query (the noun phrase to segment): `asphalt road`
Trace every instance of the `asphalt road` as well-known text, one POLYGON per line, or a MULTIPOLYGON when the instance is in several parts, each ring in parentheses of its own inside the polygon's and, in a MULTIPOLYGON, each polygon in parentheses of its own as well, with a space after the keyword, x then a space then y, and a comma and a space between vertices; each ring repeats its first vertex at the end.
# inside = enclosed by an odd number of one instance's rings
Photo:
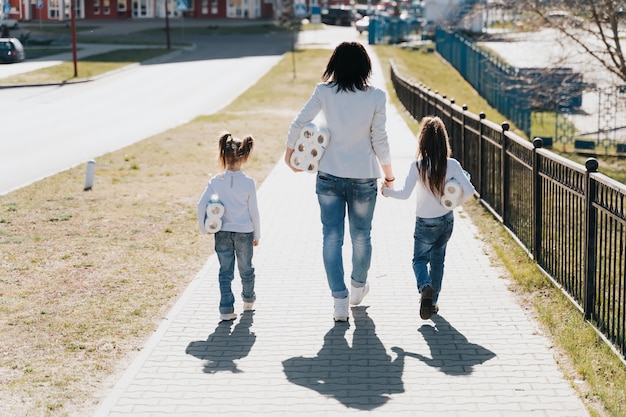
POLYGON ((217 36, 191 39, 196 47, 176 53, 165 62, 133 66, 90 82, 59 86, 44 86, 0 89, 0 102, 4 105, 0 117, 0 148, 0 196, 69 168, 187 122, 200 115, 212 114, 227 105, 269 71, 293 45, 289 32, 265 35, 217 36))

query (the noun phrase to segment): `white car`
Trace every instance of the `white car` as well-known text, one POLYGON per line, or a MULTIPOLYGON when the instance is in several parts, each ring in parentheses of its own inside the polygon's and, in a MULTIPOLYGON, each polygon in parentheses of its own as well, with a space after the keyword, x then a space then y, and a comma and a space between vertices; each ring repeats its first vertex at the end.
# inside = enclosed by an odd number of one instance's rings
POLYGON ((356 21, 355 25, 356 29, 359 33, 363 33, 364 31, 368 31, 369 23, 369 16, 365 16, 360 19, 356 21))

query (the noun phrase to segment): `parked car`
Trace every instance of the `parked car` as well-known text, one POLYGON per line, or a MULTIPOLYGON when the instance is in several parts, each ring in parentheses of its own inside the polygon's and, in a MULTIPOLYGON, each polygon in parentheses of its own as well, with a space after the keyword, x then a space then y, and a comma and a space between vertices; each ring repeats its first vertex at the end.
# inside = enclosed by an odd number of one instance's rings
POLYGON ((361 34, 365 31, 368 31, 369 25, 369 20, 370 20, 369 16, 365 16, 355 22, 355 26, 357 31, 361 34))
POLYGON ((332 7, 321 10, 321 22, 325 24, 334 25, 350 26, 354 20, 354 14, 350 8, 336 7, 332 7))
POLYGON ((23 46, 19 40, 15 38, 0 38, 0 63, 15 63, 24 61, 25 57, 25 54, 23 46))

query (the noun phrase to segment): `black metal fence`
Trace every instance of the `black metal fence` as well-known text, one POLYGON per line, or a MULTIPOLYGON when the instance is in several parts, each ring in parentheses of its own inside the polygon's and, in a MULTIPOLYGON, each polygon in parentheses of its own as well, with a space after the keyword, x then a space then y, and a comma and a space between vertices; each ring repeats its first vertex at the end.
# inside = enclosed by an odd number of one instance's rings
POLYGON ((527 135, 531 136, 531 115, 534 110, 551 110, 576 108, 582 106, 582 93, 585 87, 581 74, 573 72, 571 68, 516 68, 504 62, 477 46, 475 42, 459 33, 438 28, 436 32, 436 51, 454 67, 491 106, 497 109, 527 135))
POLYGON ((508 229, 535 260, 547 275, 569 298, 624 361, 626 349, 626 186, 597 172, 598 162, 591 157, 584 167, 543 148, 541 139, 535 139, 532 143, 509 131, 508 123, 496 124, 487 120, 484 114, 477 115, 400 74, 392 62, 391 77, 398 98, 417 121, 428 114, 441 117, 448 130, 454 155, 471 175, 481 201, 508 229))

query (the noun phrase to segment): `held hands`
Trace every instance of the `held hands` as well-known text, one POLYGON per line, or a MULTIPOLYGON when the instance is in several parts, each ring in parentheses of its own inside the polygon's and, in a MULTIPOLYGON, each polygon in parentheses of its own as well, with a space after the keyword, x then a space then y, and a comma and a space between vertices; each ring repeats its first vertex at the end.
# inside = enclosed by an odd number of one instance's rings
POLYGON ((387 189, 393 189, 393 184, 395 180, 394 176, 390 178, 385 178, 383 181, 381 189, 381 195, 387 197, 384 192, 386 188, 387 189))

